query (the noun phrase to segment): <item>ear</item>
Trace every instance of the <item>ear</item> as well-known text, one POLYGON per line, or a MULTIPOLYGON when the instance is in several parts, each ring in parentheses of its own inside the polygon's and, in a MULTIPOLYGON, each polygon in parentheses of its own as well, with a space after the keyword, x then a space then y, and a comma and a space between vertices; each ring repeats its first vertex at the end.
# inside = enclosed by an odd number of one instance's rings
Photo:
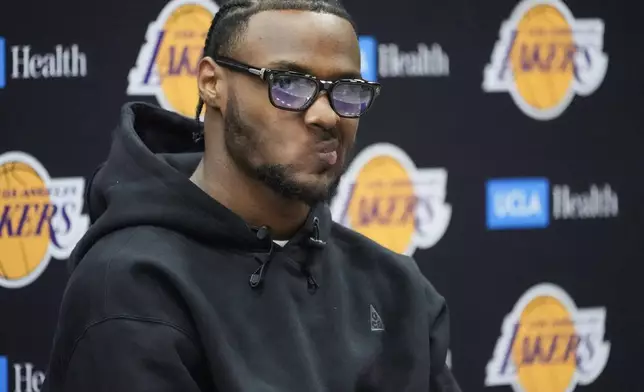
POLYGON ((222 108, 226 100, 225 93, 226 89, 225 86, 226 82, 222 68, 216 64, 212 58, 208 57, 204 57, 199 62, 197 79, 200 98, 202 99, 206 106, 217 108, 222 108))

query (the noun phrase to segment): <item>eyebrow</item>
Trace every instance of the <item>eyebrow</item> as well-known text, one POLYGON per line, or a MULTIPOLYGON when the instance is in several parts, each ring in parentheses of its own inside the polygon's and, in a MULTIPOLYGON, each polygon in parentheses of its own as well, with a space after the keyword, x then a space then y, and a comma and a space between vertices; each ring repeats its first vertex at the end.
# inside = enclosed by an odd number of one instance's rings
MULTIPOLYGON (((297 72, 313 76, 316 74, 307 67, 299 64, 295 62, 284 60, 269 63, 267 67, 272 69, 279 70, 285 70, 297 72)), ((350 71, 345 72, 341 72, 332 76, 338 79, 362 79, 360 72, 350 71)))

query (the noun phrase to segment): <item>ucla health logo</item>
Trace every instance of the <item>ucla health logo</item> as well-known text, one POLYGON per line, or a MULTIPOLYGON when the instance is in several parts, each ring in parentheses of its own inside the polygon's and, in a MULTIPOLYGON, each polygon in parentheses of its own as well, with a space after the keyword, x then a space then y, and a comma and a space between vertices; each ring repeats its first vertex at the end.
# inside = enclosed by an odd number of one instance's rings
POLYGON ((5 38, 0 36, 0 89, 5 88, 8 79, 15 80, 61 79, 80 78, 86 77, 88 72, 88 63, 86 54, 80 51, 79 45, 75 44, 68 46, 60 44, 56 45, 47 52, 38 52, 30 45, 13 45, 9 47, 5 38), (11 58, 11 64, 8 63, 11 58))
POLYGON ((8 357, 0 356, 0 392, 7 392, 11 391, 16 392, 39 392, 42 388, 46 376, 44 371, 37 370, 34 364, 28 362, 24 363, 15 363, 14 362, 10 373, 8 357), (10 379, 10 375, 13 375, 13 383, 10 379))
POLYGON ((616 218, 619 214, 619 197, 609 184, 592 184, 586 189, 579 191, 566 184, 556 184, 551 186, 547 178, 502 178, 489 180, 486 187, 487 204, 486 208, 487 226, 489 230, 510 229, 523 229, 546 228, 554 220, 579 220, 616 218))
POLYGON ((426 43, 418 43, 415 50, 403 51, 397 44, 389 43, 383 43, 379 44, 376 38, 372 36, 359 36, 359 43, 361 54, 361 72, 364 79, 371 81, 377 81, 379 77, 385 78, 410 77, 440 77, 449 75, 449 58, 438 43, 433 43, 430 48, 426 43))
POLYGON ((518 179, 496 179, 488 181, 487 186, 487 225, 489 229, 522 228, 543 228, 548 226, 550 221, 549 206, 549 181, 544 178, 520 178, 518 179))
POLYGON ((7 358, 3 356, 0 356, 0 392, 7 392, 9 387, 8 384, 8 365, 7 358))
POLYGON ((6 75, 5 70, 6 66, 5 49, 5 39, 2 37, 0 37, 0 88, 4 88, 6 84, 6 75))

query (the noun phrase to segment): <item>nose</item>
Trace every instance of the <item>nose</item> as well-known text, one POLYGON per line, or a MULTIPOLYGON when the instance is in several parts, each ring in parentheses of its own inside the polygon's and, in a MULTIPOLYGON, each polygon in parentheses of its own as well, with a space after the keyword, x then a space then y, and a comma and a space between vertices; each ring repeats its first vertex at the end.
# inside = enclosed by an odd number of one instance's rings
POLYGON ((340 120, 340 118, 331 107, 326 93, 321 93, 316 99, 312 105, 307 110, 305 114, 305 122, 307 126, 314 127, 318 127, 326 130, 329 129, 333 129, 337 127, 340 120))

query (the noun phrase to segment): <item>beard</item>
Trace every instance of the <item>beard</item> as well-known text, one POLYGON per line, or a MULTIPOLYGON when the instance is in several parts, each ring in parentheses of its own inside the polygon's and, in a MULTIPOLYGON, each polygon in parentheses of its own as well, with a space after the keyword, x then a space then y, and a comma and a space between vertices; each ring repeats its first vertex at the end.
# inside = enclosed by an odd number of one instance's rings
POLYGON ((226 149, 232 160, 245 174, 254 179, 259 181, 278 194, 287 199, 300 201, 312 206, 321 202, 329 202, 336 195, 341 177, 341 173, 329 184, 321 183, 304 183, 296 179, 296 168, 292 165, 284 164, 254 163, 255 158, 262 159, 261 149, 262 143, 260 131, 245 123, 240 115, 236 101, 232 95, 227 102, 227 110, 224 116, 224 137, 226 149))

